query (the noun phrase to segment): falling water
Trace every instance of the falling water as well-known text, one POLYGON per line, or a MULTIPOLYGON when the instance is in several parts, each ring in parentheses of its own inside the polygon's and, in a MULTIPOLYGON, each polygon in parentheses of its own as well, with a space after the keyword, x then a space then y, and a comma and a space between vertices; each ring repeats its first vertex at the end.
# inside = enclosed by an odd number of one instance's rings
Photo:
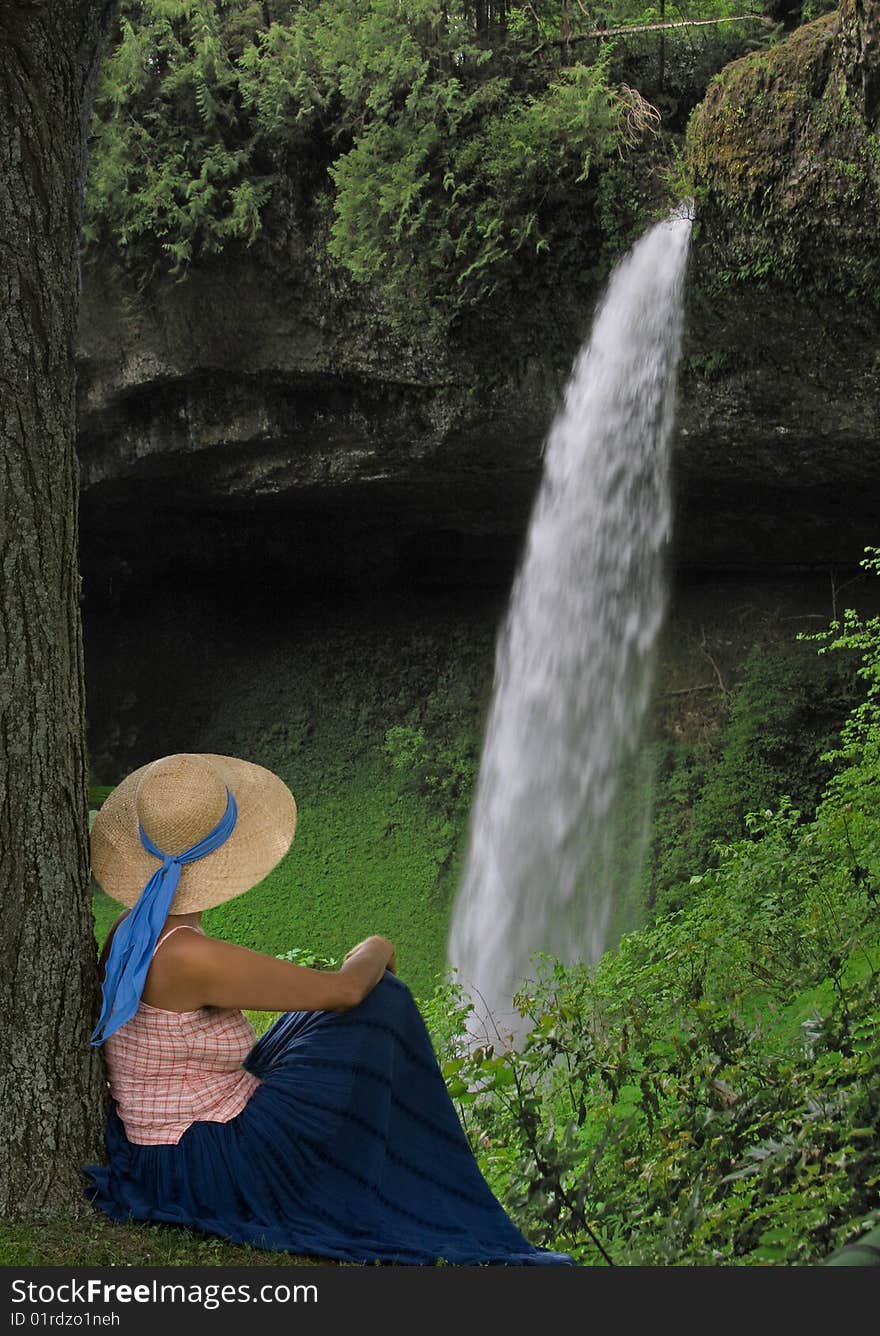
POLYGON ((652 685, 654 652, 666 605, 665 555, 671 528, 668 446, 674 415, 675 375, 680 345, 682 290, 691 230, 690 209, 684 205, 645 234, 616 268, 595 318, 591 337, 577 358, 545 447, 543 475, 496 654, 495 680, 471 822, 468 857, 450 928, 449 960, 477 1006, 513 1034, 523 1027, 512 1007, 513 992, 530 974, 534 952, 549 953, 567 962, 595 962, 606 947, 615 900, 640 873, 650 807, 649 790, 639 783, 639 740, 652 685))

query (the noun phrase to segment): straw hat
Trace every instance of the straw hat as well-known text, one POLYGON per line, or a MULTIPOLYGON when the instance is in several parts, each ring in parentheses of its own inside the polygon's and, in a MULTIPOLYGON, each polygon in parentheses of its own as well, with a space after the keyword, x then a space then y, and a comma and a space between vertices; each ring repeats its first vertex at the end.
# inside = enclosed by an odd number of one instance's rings
POLYGON ((132 772, 106 798, 95 819, 90 836, 92 875, 110 897, 132 907, 160 863, 141 845, 138 822, 156 846, 171 855, 192 847, 215 827, 227 808, 227 785, 239 808, 235 826, 225 843, 207 855, 183 866, 170 912, 178 915, 210 908, 238 896, 262 880, 288 851, 295 833, 297 810, 294 796, 280 778, 260 765, 224 755, 184 753, 163 757, 132 772))

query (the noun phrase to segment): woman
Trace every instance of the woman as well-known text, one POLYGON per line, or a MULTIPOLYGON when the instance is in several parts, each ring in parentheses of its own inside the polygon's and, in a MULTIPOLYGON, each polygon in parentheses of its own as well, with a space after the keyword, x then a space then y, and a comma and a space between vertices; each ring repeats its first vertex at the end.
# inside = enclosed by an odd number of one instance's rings
POLYGON ((103 1005, 91 1042, 104 1045, 112 1102, 106 1133, 107 1164, 86 1166, 90 1200, 112 1218, 172 1222, 256 1247, 363 1262, 426 1264, 572 1265, 570 1256, 532 1247, 507 1216, 480 1173, 443 1082, 425 1025, 407 987, 397 978, 393 945, 373 935, 349 951, 338 971, 314 970, 211 938, 201 928, 201 913, 256 886, 286 853, 294 837, 297 811, 293 796, 277 775, 245 760, 208 754, 180 754, 159 759, 129 775, 105 800, 91 832, 92 874, 108 894, 130 908, 115 923, 101 957, 103 1005), (284 1012, 257 1042, 242 1008, 284 1012))

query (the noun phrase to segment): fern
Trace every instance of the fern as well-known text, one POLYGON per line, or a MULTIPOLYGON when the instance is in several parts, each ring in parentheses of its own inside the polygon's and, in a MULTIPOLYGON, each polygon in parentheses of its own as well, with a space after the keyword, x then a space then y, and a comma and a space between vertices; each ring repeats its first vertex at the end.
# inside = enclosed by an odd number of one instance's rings
MULTIPOLYGON (((262 233, 267 209, 278 191, 329 218, 324 256, 373 289, 376 307, 392 324, 443 327, 505 285, 512 292, 528 270, 538 279, 565 263, 566 247, 578 246, 585 216, 594 211, 597 175, 653 128, 653 108, 637 91, 610 78, 611 50, 578 44, 589 63, 576 63, 553 38, 560 31, 561 5, 543 5, 540 21, 514 10, 505 23, 477 30, 476 10, 464 0, 438 7, 435 0, 216 0, 120 0, 116 33, 102 64, 86 202, 86 262, 111 247, 142 284, 165 262, 179 278, 197 261, 235 244, 253 245, 262 233)), ((608 0, 589 20, 648 22, 653 14, 627 0, 608 0)), ((700 0, 701 11, 727 13, 732 0, 700 0)))

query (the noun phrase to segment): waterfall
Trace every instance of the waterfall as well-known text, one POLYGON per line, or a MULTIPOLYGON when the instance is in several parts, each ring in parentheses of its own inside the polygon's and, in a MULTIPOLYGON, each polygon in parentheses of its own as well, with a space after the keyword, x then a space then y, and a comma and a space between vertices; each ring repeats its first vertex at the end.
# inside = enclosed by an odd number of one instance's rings
POLYGON ((512 1006, 513 991, 529 976, 535 952, 593 964, 607 947, 616 898, 630 891, 641 870, 650 814, 649 787, 640 782, 639 743, 652 685, 655 648, 666 607, 665 557, 672 525, 668 459, 681 331, 683 286, 691 231, 690 207, 685 205, 649 229, 615 268, 595 316, 590 339, 579 352, 545 445, 543 473, 496 652, 494 683, 471 819, 466 863, 452 918, 447 955, 480 1015, 484 1006, 509 1035, 523 1026, 512 1006))

